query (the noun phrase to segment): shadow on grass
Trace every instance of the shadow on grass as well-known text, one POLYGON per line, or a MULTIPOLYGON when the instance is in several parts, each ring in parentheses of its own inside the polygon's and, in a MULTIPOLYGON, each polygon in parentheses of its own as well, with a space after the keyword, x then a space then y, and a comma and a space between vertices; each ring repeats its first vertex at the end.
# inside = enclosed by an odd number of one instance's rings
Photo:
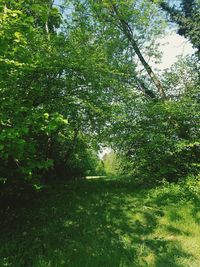
POLYGON ((138 267, 149 266, 162 267, 166 266, 175 267, 184 267, 177 260, 178 257, 184 257, 188 258, 192 256, 184 252, 179 243, 175 240, 167 240, 157 237, 153 239, 152 235, 158 226, 158 220, 164 213, 160 210, 147 206, 145 200, 148 192, 129 183, 120 181, 97 179, 91 180, 72 182, 66 184, 53 186, 47 190, 31 203, 31 208, 25 207, 18 209, 17 215, 12 209, 4 215, 4 223, 1 229, 1 239, 0 241, 3 245, 0 250, 0 266, 23 267, 119 267, 138 267))

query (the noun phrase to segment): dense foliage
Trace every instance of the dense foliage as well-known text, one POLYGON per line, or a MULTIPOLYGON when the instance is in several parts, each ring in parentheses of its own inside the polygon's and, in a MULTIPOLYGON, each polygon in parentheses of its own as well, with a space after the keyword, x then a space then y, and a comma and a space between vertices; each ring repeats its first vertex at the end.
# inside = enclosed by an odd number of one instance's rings
MULTIPOLYGON (((156 46, 156 39, 165 33, 166 21, 158 3, 145 0, 135 1, 75 1, 71 0, 55 5, 50 1, 0 0, 0 47, 1 51, 0 86, 0 180, 1 184, 24 181, 28 181, 32 184, 46 181, 82 177, 88 174, 104 173, 103 167, 97 156, 97 151, 100 144, 111 146, 124 158, 124 170, 129 173, 150 179, 162 179, 175 180, 191 173, 197 173, 199 164, 199 99, 198 92, 199 74, 198 63, 195 57, 181 63, 173 69, 165 72, 161 76, 155 72, 148 62, 149 57, 156 60, 159 56, 156 46)), ((190 31, 186 29, 185 34, 198 49, 195 41, 198 37, 196 30, 190 31)), ((187 9, 182 3, 182 10, 185 17, 187 9)), ((190 14, 196 16, 192 10, 190 14)))
POLYGON ((1 1, 1 8, 1 81, 0 134, 0 160, 1 164, 0 171, 2 183, 16 180, 20 181, 27 180, 31 183, 51 177, 82 176, 87 172, 93 137, 109 115, 109 106, 105 104, 113 98, 111 94, 115 88, 113 82, 113 89, 106 88, 112 83, 112 78, 108 80, 108 75, 103 73, 104 65, 109 70, 109 64, 104 46, 96 43, 91 43, 93 36, 90 29, 85 28, 85 32, 81 34, 84 25, 80 22, 76 25, 66 26, 67 32, 56 29, 61 27, 61 12, 47 2, 35 3, 27 0, 25 6, 23 1, 1 1))
POLYGON ((135 114, 135 110, 131 110, 128 116, 131 119, 123 123, 124 130, 121 129, 121 134, 118 145, 124 156, 124 167, 126 171, 128 170, 133 175, 137 175, 140 179, 153 180, 161 180, 165 178, 170 181, 176 181, 177 179, 185 177, 191 173, 197 174, 200 166, 199 157, 200 151, 199 128, 200 123, 199 116, 200 112, 199 105, 199 101, 190 97, 183 97, 182 99, 174 101, 159 102, 141 103, 140 111, 135 114))

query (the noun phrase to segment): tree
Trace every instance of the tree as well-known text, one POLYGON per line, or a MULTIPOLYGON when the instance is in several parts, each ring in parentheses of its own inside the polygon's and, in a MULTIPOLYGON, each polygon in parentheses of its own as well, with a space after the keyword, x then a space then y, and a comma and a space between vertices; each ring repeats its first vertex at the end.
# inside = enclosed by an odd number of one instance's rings
POLYGON ((61 176, 69 176, 70 173, 84 175, 91 146, 95 144, 94 140, 101 128, 110 118, 112 106, 107 104, 120 97, 122 87, 115 76, 113 65, 109 63, 109 59, 107 55, 107 50, 100 34, 93 33, 93 23, 87 24, 83 15, 79 21, 75 20, 75 16, 69 19, 70 25, 63 21, 61 30, 61 15, 58 9, 54 8, 50 1, 35 3, 31 1, 16 1, 2 1, 0 8, 1 25, 0 29, 1 41, 1 58, 2 66, 1 70, 0 95, 2 100, 0 108, 0 156, 1 166, 0 170, 1 180, 5 182, 20 181, 27 181, 34 183, 46 178, 59 176, 58 167, 62 165, 63 172, 61 176))
POLYGON ((170 5, 170 1, 166 1, 162 0, 158 2, 162 9, 167 12, 170 21, 176 23, 178 26, 178 33, 186 38, 188 38, 193 45, 198 51, 198 56, 200 52, 200 31, 199 27, 200 21, 200 8, 199 1, 197 0, 183 0, 177 2, 176 5, 170 5))
POLYGON ((110 133, 113 147, 122 155, 122 161, 123 169, 136 178, 143 179, 147 181, 158 181, 164 179, 171 181, 176 181, 185 177, 191 174, 196 175, 199 171, 200 140, 199 139, 199 116, 200 112, 199 107, 199 79, 195 72, 196 66, 193 59, 188 59, 184 61, 182 60, 173 66, 171 72, 166 73, 163 82, 169 88, 173 88, 170 99, 163 102, 148 101, 137 95, 133 95, 129 101, 125 106, 121 106, 120 112, 121 116, 115 117, 115 123, 110 133))
POLYGON ((45 171, 54 165, 54 159, 52 156, 52 151, 53 143, 62 143, 66 134, 68 141, 63 145, 68 147, 68 153, 73 145, 76 133, 74 123, 69 122, 70 114, 63 111, 67 109, 63 105, 67 99, 63 94, 63 89, 66 85, 65 80, 62 75, 65 70, 62 47, 66 44, 65 38, 61 33, 57 33, 55 29, 59 26, 58 23, 59 14, 57 9, 43 2, 41 10, 39 3, 35 4, 28 0, 24 6, 23 1, 7 1, 1 5, 1 53, 2 51, 1 62, 2 62, 0 92, 2 101, 0 109, 1 113, 1 132, 0 137, 1 143, 0 147, 1 175, 1 180, 11 182, 14 180, 29 181, 32 183, 43 178, 45 171))
POLYGON ((121 174, 120 163, 120 159, 119 155, 117 155, 113 150, 107 154, 106 153, 103 157, 103 162, 106 174, 109 175, 117 175, 121 174))
MULTIPOLYGON (((92 8, 101 23, 103 20, 104 25, 108 25, 111 29, 113 26, 118 28, 120 33, 119 34, 124 36, 127 40, 131 50, 135 52, 140 61, 141 65, 143 66, 147 73, 151 81, 157 89, 158 93, 161 98, 165 98, 166 94, 161 82, 147 61, 144 57, 140 44, 143 39, 143 42, 149 42, 147 33, 145 41, 145 32, 151 32, 152 36, 153 36, 155 32, 158 34, 158 28, 153 30, 152 26, 157 27, 156 22, 150 19, 150 12, 155 13, 155 6, 151 7, 147 1, 139 1, 138 3, 135 1, 114 1, 109 0, 105 1, 91 1, 92 8)), ((144 82, 140 78, 136 78, 145 93, 150 97, 154 96, 153 92, 152 92, 146 87, 144 82)))

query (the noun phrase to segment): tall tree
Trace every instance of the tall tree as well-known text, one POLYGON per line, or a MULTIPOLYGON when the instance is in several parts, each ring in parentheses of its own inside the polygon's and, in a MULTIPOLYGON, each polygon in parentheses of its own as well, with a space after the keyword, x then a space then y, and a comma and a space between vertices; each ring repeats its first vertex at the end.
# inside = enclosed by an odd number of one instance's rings
MULTIPOLYGON (((148 35, 146 41, 143 35, 141 34, 145 34, 144 28, 146 27, 146 32, 148 27, 152 27, 153 22, 150 18, 150 9, 148 14, 147 8, 150 8, 147 1, 139 1, 138 5, 136 1, 119 1, 111 0, 103 1, 91 1, 93 8, 97 14, 97 17, 104 21, 108 24, 110 23, 119 28, 122 34, 127 38, 128 42, 132 49, 138 57, 142 66, 143 66, 147 73, 150 79, 156 88, 161 98, 165 98, 166 94, 161 82, 145 58, 142 51, 140 47, 141 37, 143 37, 143 41, 147 43, 148 35), (138 21, 135 20, 138 16, 138 21), (142 8, 142 10, 139 9, 142 8)), ((142 84, 140 78, 138 81, 143 88, 146 93, 152 98, 152 94, 146 89, 143 82, 142 84)))
POLYGON ((88 23, 84 16, 80 16, 76 20, 76 15, 72 16, 61 26, 61 13, 46 1, 15 1, 11 0, 0 2, 0 29, 1 45, 0 94, 1 99, 0 112, 0 178, 9 181, 16 179, 33 181, 33 178, 40 180, 51 167, 53 175, 60 169, 65 177, 67 172, 76 173, 84 170, 84 161, 88 155, 87 150, 94 138, 109 119, 112 113, 111 103, 119 98, 123 88, 122 84, 117 77, 116 70, 110 62, 107 53, 107 49, 100 33, 97 35, 92 22, 88 23))

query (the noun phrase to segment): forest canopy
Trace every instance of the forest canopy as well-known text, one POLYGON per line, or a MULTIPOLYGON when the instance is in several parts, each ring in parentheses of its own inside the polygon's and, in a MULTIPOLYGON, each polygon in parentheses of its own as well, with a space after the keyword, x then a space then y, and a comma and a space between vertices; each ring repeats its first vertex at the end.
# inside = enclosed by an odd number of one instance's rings
POLYGON ((104 173, 100 160, 96 155, 101 145, 111 147, 119 157, 121 172, 143 180, 161 180, 176 181, 190 175, 195 175, 199 172, 200 146, 199 132, 200 128, 199 61, 199 14, 198 1, 178 1, 173 6, 172 1, 126 0, 90 0, 80 1, 22 0, 0 0, 0 100, 0 185, 28 183, 32 185, 72 178, 84 177, 88 173, 104 173), (186 37, 196 49, 193 55, 181 59, 169 69, 162 71, 155 70, 149 62, 160 59, 157 40, 168 32, 170 28, 176 27, 178 33, 186 37))

